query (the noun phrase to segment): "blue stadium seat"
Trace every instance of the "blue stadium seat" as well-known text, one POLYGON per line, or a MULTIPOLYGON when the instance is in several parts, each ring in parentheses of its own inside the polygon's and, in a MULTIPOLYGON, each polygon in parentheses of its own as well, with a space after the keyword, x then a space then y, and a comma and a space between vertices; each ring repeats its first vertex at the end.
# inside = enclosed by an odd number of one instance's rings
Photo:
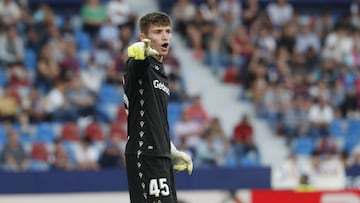
POLYGON ((0 144, 2 145, 6 143, 7 141, 7 135, 5 127, 1 124, 0 125, 0 144))
POLYGON ((37 65, 37 60, 35 51, 31 49, 26 49, 24 55, 24 65, 27 70, 34 71, 36 69, 37 65))
POLYGON ((345 134, 360 134, 360 120, 356 119, 352 119, 348 120, 348 122, 347 133, 345 134))
POLYGON ((35 136, 35 140, 33 141, 40 142, 51 143, 55 140, 56 136, 55 132, 54 131, 53 125, 52 123, 42 122, 44 123, 40 123, 37 127, 36 135, 35 136))
POLYGON ((168 105, 168 119, 170 131, 170 134, 172 137, 173 133, 173 128, 175 123, 180 119, 182 108, 182 104, 178 102, 170 102, 168 105))
POLYGON ((297 155, 301 155, 310 156, 312 154, 314 147, 314 142, 311 138, 304 136, 305 137, 300 137, 296 139, 294 147, 294 153, 297 155))
POLYGON ((88 33, 87 33, 83 31, 76 31, 75 33, 75 37, 78 47, 79 50, 82 51, 90 51, 92 48, 92 43, 91 38, 88 33))
POLYGON ((118 105, 123 103, 123 91, 116 87, 117 86, 106 84, 102 84, 99 91, 99 97, 101 102, 103 103, 118 104, 118 105))
POLYGON ((260 166, 260 162, 257 156, 253 153, 249 153, 249 154, 241 158, 240 163, 241 166, 246 167, 256 167, 260 166))
POLYGON ((344 120, 340 119, 335 119, 330 123, 329 127, 329 131, 331 136, 334 137, 340 137, 344 136, 344 127, 343 129, 344 120))
POLYGON ((360 134, 358 133, 348 133, 345 138, 344 140, 344 144, 343 149, 344 150, 348 152, 351 152, 355 146, 359 143, 360 143, 360 134))
POLYGON ((62 144, 66 151, 69 157, 70 161, 74 164, 76 164, 76 157, 74 149, 75 146, 73 146, 79 143, 75 143, 74 145, 74 142, 68 141, 63 141, 62 144))
POLYGON ((2 87, 6 84, 7 80, 7 77, 5 69, 2 67, 0 67, 0 86, 2 86, 2 87))
POLYGON ((42 161, 30 159, 32 160, 30 160, 29 169, 27 170, 32 171, 48 171, 50 168, 49 163, 42 161))
POLYGON ((65 17, 61 15, 58 15, 58 13, 55 17, 55 23, 58 28, 63 28, 65 21, 65 17))

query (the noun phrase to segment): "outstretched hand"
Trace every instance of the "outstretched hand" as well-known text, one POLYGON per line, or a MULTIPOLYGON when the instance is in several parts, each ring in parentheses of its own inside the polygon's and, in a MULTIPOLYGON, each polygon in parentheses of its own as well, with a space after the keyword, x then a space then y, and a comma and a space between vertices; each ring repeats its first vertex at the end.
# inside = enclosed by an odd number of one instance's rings
POLYGON ((160 54, 155 50, 150 47, 151 40, 149 39, 144 39, 140 42, 136 42, 129 46, 127 50, 128 57, 132 57, 136 60, 143 60, 148 56, 156 56, 160 54))

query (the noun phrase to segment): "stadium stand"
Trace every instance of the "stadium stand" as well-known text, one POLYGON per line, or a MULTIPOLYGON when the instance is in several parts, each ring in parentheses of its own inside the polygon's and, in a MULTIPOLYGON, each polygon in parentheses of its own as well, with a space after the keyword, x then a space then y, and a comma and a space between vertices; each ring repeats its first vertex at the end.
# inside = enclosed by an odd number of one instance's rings
MULTIPOLYGON (((272 150, 268 143, 257 137, 258 133, 269 130, 272 137, 267 139, 279 140, 287 152, 310 156, 314 150, 320 150, 319 143, 323 139, 336 139, 340 144, 336 148, 338 155, 343 151, 351 153, 359 144, 359 104, 358 47, 351 47, 359 38, 359 19, 356 12, 360 5, 353 3, 350 10, 350 1, 334 1, 321 9, 335 12, 325 13, 314 12, 309 5, 313 3, 323 5, 325 1, 284 1, 289 13, 279 21, 276 15, 277 3, 270 1, 237 1, 238 10, 232 11, 234 15, 239 15, 236 20, 231 20, 231 0, 212 1, 208 0, 184 1, 189 5, 182 5, 175 0, 159 0, 160 8, 173 17, 175 26, 174 41, 193 53, 186 56, 207 69, 208 76, 225 86, 230 80, 240 95, 235 105, 245 104, 254 109, 257 117, 254 119, 255 139, 259 154, 249 153, 242 156, 235 156, 233 152, 232 131, 236 124, 224 119, 225 139, 221 140, 226 144, 223 160, 215 163, 217 167, 231 167, 235 165, 249 167, 259 166, 270 161, 262 159, 269 154, 263 152, 272 150), (311 105, 318 104, 313 100, 324 97, 331 109, 330 118, 324 124, 311 122, 307 116, 311 105), (297 115, 299 108, 304 114, 304 120, 296 120, 296 126, 284 122, 284 118, 290 118, 297 115), (286 143, 289 126, 293 127, 293 139, 290 144, 286 143), (187 13, 187 19, 181 18, 176 12, 176 6, 187 13), (303 98, 296 109, 294 100, 298 97, 303 98), (335 40, 343 40, 342 45, 335 44, 335 40), (264 121, 269 126, 257 124, 264 121), (332 47, 343 52, 333 51, 332 47)), ((7 132, 12 128, 19 133, 20 143, 24 145, 28 154, 35 160, 47 161, 47 167, 33 160, 28 170, 51 170, 52 160, 44 158, 46 152, 51 157, 58 138, 64 147, 75 169, 77 164, 74 150, 86 136, 93 140, 94 149, 99 156, 112 136, 119 136, 119 147, 123 152, 126 139, 126 117, 122 103, 122 83, 111 77, 114 69, 121 77, 127 43, 123 39, 111 46, 102 43, 97 34, 87 32, 83 24, 81 9, 86 4, 82 1, 30 1, 26 7, 20 4, 15 8, 23 13, 23 17, 12 19, 14 23, 2 22, 1 38, 12 37, 6 31, 16 28, 14 39, 20 39, 19 57, 10 49, 0 50, 7 54, 16 56, 14 61, 1 61, 0 78, 2 93, 0 100, 0 150, 7 142, 7 132), (97 85, 91 86, 80 75, 85 73, 101 82, 97 85), (75 79, 81 81, 84 87, 76 92, 76 99, 74 99, 73 87, 75 79), (38 97, 33 96, 33 91, 38 91, 38 97)), ((181 112, 191 107, 199 92, 192 92, 186 82, 190 76, 181 70, 190 63, 180 61, 176 51, 166 62, 169 67, 172 94, 177 96, 172 97, 168 110, 171 137, 174 138, 174 125, 180 120, 181 112)), ((204 112, 212 116, 221 110, 219 98, 209 101, 205 98, 204 112)), ((242 110, 229 106, 226 115, 237 121, 242 110)), ((136 40, 135 30, 131 29, 130 42, 136 40)), ((206 130, 196 136, 206 144, 204 138, 206 130)), ((95 1, 103 8, 110 1, 95 1)), ((208 122, 202 122, 203 128, 212 129, 208 122)), ((205 86, 210 84, 206 84, 197 89, 209 91, 205 86)), ((120 33, 125 34, 124 27, 119 27, 120 33)), ((105 24, 106 20, 102 19, 99 26, 105 24)), ((196 150, 191 149, 196 160, 196 150)), ((140 12, 132 9, 133 15, 140 12)), ((214 92, 222 94, 222 89, 214 92)), ((195 166, 202 167, 200 163, 195 166)))

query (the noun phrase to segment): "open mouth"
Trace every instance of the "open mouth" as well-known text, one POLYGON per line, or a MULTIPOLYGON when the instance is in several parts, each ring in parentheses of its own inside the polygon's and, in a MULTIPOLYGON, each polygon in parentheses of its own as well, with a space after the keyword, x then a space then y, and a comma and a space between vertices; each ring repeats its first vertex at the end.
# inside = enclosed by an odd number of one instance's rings
POLYGON ((164 43, 160 46, 163 46, 161 47, 167 49, 169 47, 169 43, 164 43))

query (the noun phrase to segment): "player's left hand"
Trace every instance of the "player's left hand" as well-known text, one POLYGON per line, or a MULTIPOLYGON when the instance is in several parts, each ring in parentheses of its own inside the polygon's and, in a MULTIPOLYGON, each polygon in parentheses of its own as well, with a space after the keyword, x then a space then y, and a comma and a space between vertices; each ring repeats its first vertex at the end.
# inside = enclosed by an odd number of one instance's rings
POLYGON ((172 153, 172 158, 174 165, 173 167, 174 171, 178 172, 186 170, 188 171, 189 175, 191 175, 193 170, 193 164, 192 160, 190 156, 184 152, 180 151, 176 151, 175 153, 172 153))

